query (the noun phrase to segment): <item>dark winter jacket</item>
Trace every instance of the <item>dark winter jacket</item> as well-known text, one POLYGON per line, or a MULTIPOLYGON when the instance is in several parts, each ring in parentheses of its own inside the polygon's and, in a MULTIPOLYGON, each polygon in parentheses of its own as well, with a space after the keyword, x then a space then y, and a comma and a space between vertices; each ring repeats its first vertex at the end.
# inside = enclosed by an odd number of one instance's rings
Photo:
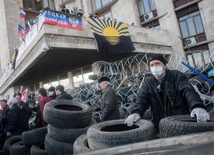
POLYGON ((115 91, 109 86, 108 86, 102 90, 101 103, 101 117, 102 121, 106 121, 111 120, 120 119, 120 116, 118 103, 115 91))
POLYGON ((26 131, 26 126, 25 122, 26 123, 24 119, 23 120, 24 114, 20 107, 19 108, 17 104, 14 104, 10 109, 7 116, 8 124, 8 132, 11 132, 13 134, 21 132, 26 131))
POLYGON ((61 99, 65 99, 72 100, 73 98, 73 97, 65 92, 62 92, 56 99, 56 100, 61 99))
POLYGON ((178 115, 189 114, 191 110, 195 108, 196 107, 200 107, 204 108, 204 107, 203 103, 198 94, 194 89, 184 74, 179 71, 175 70, 167 70, 164 79, 160 85, 161 86, 158 86, 159 84, 155 77, 153 76, 146 79, 142 86, 142 92, 138 94, 138 97, 136 102, 132 108, 131 113, 137 113, 142 117, 145 112, 149 106, 151 106, 151 110, 153 114, 153 120, 157 133, 159 130, 159 121, 163 118, 167 116, 178 115))
POLYGON ((6 128, 8 124, 7 120, 7 116, 9 111, 9 106, 6 106, 3 110, 2 114, 2 118, 1 119, 3 127, 6 128))
POLYGON ((18 106, 22 109, 27 120, 27 122, 30 117, 32 113, 31 109, 29 107, 28 103, 26 103, 22 101, 21 103, 18 103, 18 106))

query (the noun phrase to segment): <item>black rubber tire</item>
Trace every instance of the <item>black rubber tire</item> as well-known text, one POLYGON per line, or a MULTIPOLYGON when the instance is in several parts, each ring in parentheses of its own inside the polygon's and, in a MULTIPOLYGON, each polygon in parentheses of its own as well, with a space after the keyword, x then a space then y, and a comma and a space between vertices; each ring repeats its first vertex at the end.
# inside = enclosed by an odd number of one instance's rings
POLYGON ((10 155, 30 155, 30 147, 25 145, 24 145, 22 141, 21 141, 14 143, 10 148, 10 155))
POLYGON ((58 128, 53 126, 49 124, 48 125, 48 133, 51 138, 57 141, 61 142, 70 143, 74 143, 77 138, 81 135, 87 132, 88 128, 96 123, 97 122, 93 119, 91 119, 91 122, 89 126, 82 128, 71 129, 67 128, 67 129, 62 128, 58 128))
POLYGON ((173 136, 182 135, 186 134, 203 132, 208 131, 213 131, 214 129, 214 116, 211 116, 211 120, 207 122, 203 123, 198 123, 196 120, 196 118, 191 118, 190 115, 179 115, 177 116, 172 116, 164 118, 160 121, 159 125, 159 129, 160 137, 169 137, 173 136))
POLYGON ((13 144, 22 140, 21 135, 17 135, 19 136, 13 136, 7 139, 4 144, 3 149, 4 155, 10 155, 10 148, 13 144))
POLYGON ((120 120, 114 120, 98 123, 90 127, 87 132, 87 136, 89 148, 92 150, 97 150, 116 146, 133 143, 153 139, 155 135, 155 131, 153 123, 149 121, 141 119, 142 120, 137 121, 134 125, 130 127, 126 125, 122 119, 120 120))
POLYGON ((86 104, 69 100, 54 100, 47 103, 44 108, 44 118, 47 123, 59 128, 83 128, 89 125, 91 120, 92 112, 92 110, 90 106, 86 104))
POLYGON ((39 144, 43 142, 44 142, 46 134, 47 134, 47 127, 42 127, 40 128, 39 128, 23 132, 22 137, 22 141, 24 145, 28 145, 30 146, 35 144, 39 144))
POLYGON ((44 143, 42 143, 38 145, 36 144, 37 145, 32 145, 30 152, 31 152, 31 155, 47 155, 49 154, 45 151, 45 147, 44 143))
POLYGON ((91 150, 88 145, 87 137, 86 134, 82 134, 84 135, 79 136, 74 143, 73 148, 73 154, 78 154, 88 152, 92 151, 91 150))
POLYGON ((53 140, 47 133, 45 140, 45 149, 48 154, 53 155, 65 155, 72 154, 73 152, 73 143, 65 143, 53 140))

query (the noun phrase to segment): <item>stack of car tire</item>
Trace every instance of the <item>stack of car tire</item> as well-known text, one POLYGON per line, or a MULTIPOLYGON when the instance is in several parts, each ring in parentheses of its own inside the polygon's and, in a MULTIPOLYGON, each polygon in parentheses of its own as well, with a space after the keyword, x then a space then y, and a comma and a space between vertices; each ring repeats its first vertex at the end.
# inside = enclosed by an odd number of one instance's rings
POLYGON ((56 155, 73 154, 73 144, 76 139, 81 135, 87 132, 88 128, 97 122, 92 118, 92 111, 90 106, 86 104, 78 102, 75 102, 71 100, 54 100, 49 102, 45 105, 44 112, 44 118, 48 125, 48 126, 27 131, 23 132, 22 136, 14 136, 8 139, 7 140, 4 145, 3 150, 1 153, 5 155, 56 155))
POLYGON ((119 120, 114 120, 97 123, 93 125, 88 129, 86 134, 84 134, 77 138, 77 139, 74 144, 73 149, 73 154, 77 154, 81 153, 109 148, 122 145, 128 144, 145 141, 149 140, 154 139, 155 135, 155 131, 154 126, 151 121, 141 119, 132 126, 130 127, 125 124, 123 119, 119 120))
POLYGON ((82 103, 73 101, 71 100, 54 100, 49 102, 45 105, 44 112, 44 118, 45 120, 48 124, 47 128, 48 132, 46 135, 45 140, 45 150, 48 154, 53 155, 57 155, 72 154, 73 152, 73 145, 76 139, 81 135, 87 132, 88 128, 92 125, 96 123, 94 119, 92 119, 92 112, 91 107, 87 104, 82 103))
POLYGON ((35 129, 23 132, 23 134, 21 135, 13 136, 9 138, 5 141, 2 154, 5 155, 48 155, 44 149, 44 144, 45 136, 47 133, 47 127, 43 127, 41 128, 35 129))

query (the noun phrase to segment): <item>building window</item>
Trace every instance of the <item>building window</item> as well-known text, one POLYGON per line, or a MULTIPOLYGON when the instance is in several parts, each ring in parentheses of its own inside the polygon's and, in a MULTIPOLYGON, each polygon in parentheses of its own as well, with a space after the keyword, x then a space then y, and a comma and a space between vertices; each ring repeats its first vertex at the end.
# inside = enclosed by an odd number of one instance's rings
POLYGON ((23 0, 23 7, 26 9, 37 11, 42 10, 42 1, 40 0, 34 1, 36 0, 23 0))
POLYGON ((189 3, 195 0, 174 0, 173 4, 174 2, 174 7, 177 8, 184 5, 189 3))
POLYGON ((46 7, 48 7, 54 10, 55 6, 54 8, 54 0, 23 0, 23 7, 26 9, 37 11, 39 11, 46 7))
POLYGON ((137 3, 139 11, 140 16, 141 16, 147 13, 154 11, 156 9, 155 6, 154 0, 138 0, 137 3))
POLYGON ((43 0, 43 8, 49 7, 50 9, 55 10, 54 4, 54 0, 43 0))
POLYGON ((93 11, 94 11, 102 7, 111 1, 109 0, 93 0, 91 1, 92 3, 92 7, 93 11))
POLYGON ((182 35, 182 38, 186 38, 200 34, 204 33, 204 31, 201 18, 200 16, 200 12, 198 11, 191 13, 187 15, 183 16, 179 18, 180 27, 182 35))
POLYGON ((99 19, 108 20, 108 19, 113 20, 113 18, 112 14, 110 10, 104 12, 100 14, 99 15, 99 19))
POLYGON ((205 65, 206 64, 211 62, 213 60, 210 60, 210 54, 209 50, 204 50, 200 51, 192 52, 192 53, 187 55, 187 60, 188 58, 189 65, 195 68, 198 68, 205 65))
POLYGON ((202 66, 213 61, 210 55, 210 51, 208 45, 209 44, 204 44, 202 45, 193 47, 185 50, 185 51, 189 65, 195 68, 201 67, 202 66))

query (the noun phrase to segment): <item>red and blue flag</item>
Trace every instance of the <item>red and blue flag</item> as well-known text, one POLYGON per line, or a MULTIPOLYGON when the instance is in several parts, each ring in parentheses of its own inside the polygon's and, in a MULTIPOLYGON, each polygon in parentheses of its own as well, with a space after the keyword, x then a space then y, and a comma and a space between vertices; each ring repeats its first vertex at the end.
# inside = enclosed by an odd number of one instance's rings
POLYGON ((28 33, 31 29, 31 26, 29 22, 29 20, 26 24, 26 30, 28 33))
POLYGON ((18 33, 24 36, 26 36, 27 31, 20 25, 18 25, 18 33))
POLYGON ((26 17, 26 13, 24 11, 20 11, 19 14, 20 18, 24 18, 25 20, 26 17))

